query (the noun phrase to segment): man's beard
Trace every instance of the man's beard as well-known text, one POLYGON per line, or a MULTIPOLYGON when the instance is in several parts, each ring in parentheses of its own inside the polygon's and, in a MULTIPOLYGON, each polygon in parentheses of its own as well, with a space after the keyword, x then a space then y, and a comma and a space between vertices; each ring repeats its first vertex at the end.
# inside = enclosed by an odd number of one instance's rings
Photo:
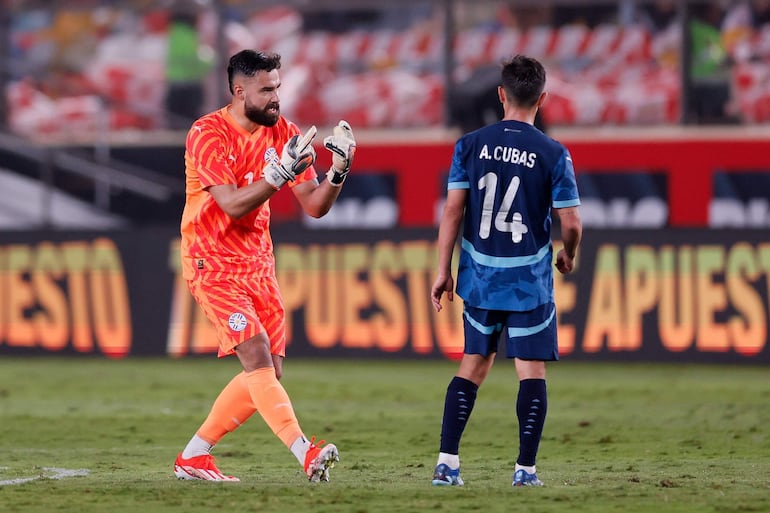
POLYGON ((247 102, 244 107, 245 116, 251 121, 262 126, 271 127, 277 123, 280 113, 280 106, 276 103, 267 104, 262 110, 257 108, 247 102), (272 107, 276 108, 274 112, 269 110, 272 107))

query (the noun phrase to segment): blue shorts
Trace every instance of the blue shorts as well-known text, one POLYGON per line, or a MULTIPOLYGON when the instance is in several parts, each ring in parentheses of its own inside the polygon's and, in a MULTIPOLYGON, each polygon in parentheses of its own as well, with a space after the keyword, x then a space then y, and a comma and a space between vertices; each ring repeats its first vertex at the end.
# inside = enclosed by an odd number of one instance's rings
POLYGON ((502 335, 506 342, 506 357, 528 360, 554 361, 559 359, 557 337, 555 307, 555 303, 547 303, 532 310, 522 312, 479 309, 465 304, 463 318, 465 340, 464 347, 464 354, 478 354, 486 356, 496 352, 502 335))

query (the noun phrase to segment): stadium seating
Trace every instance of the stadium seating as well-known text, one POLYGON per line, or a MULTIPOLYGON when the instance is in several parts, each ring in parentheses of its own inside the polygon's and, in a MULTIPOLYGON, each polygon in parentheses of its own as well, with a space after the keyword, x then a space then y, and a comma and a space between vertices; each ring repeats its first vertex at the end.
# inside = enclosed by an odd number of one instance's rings
MULTIPOLYGON (((341 117, 362 128, 431 127, 445 123, 445 82, 443 67, 443 34, 426 23, 400 30, 329 32, 303 32, 297 12, 287 7, 261 10, 245 20, 227 21, 224 31, 228 53, 247 47, 272 49, 283 54, 284 68, 283 112, 300 124, 333 124, 341 117), (267 25, 281 30, 263 30, 267 25)), ((679 121, 681 81, 675 55, 671 56, 671 34, 653 34, 641 26, 600 25, 595 28, 569 24, 558 28, 542 26, 525 30, 472 26, 459 30, 454 45, 455 57, 454 80, 461 81, 473 76, 474 71, 517 52, 536 56, 548 64, 550 99, 544 114, 548 125, 617 125, 666 124, 679 121)), ((54 95, 43 84, 21 76, 9 84, 10 125, 16 133, 49 135, 96 131, 108 126, 112 130, 152 130, 166 127, 163 104, 165 57, 163 24, 155 13, 140 20, 145 25, 131 33, 104 30, 92 59, 85 60, 80 72, 83 83, 80 94, 54 95)), ((727 109, 737 119, 748 122, 770 121, 770 26, 765 26, 729 48, 733 63, 730 73, 732 97, 727 109)), ((15 41, 23 41, 22 52, 35 52, 35 30, 20 28, 13 35, 15 41)))

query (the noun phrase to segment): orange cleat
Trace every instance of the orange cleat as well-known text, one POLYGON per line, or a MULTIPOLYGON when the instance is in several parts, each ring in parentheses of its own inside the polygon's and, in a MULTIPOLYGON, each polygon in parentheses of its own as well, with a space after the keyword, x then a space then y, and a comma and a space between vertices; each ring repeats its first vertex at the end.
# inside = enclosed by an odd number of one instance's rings
POLYGON ((315 443, 315 437, 313 436, 310 441, 310 446, 305 456, 304 469, 306 474, 311 482, 325 481, 329 482, 329 471, 339 459, 339 452, 337 448, 334 444, 328 444, 322 447, 320 446, 325 443, 325 440, 320 440, 317 446, 315 443))
POLYGON ((223 475, 215 464, 214 456, 210 455, 197 456, 189 459, 184 459, 180 453, 177 457, 174 466, 174 473, 178 479, 191 480, 238 482, 241 480, 236 477, 223 475))

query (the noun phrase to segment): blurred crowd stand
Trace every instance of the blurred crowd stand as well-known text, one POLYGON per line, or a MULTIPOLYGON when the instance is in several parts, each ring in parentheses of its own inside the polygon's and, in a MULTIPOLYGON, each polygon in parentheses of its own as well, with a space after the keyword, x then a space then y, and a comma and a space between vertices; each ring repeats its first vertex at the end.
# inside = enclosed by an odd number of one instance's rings
POLYGON ((698 123, 758 123, 770 121, 770 0, 694 2, 683 12, 681 2, 628 0, 582 6, 574 4, 458 0, 454 2, 420 1, 354 5, 348 2, 309 4, 251 2, 247 0, 184 0, 107 2, 94 0, 74 0, 51 7, 48 2, 5 1, 9 38, 3 59, 7 125, 17 133, 33 136, 61 137, 110 131, 182 130, 197 116, 221 105, 227 99, 223 65, 230 54, 243 48, 270 49, 283 54, 282 109, 300 124, 332 124, 341 117, 362 128, 467 127, 485 123, 497 115, 495 101, 496 69, 501 59, 516 53, 529 53, 548 65, 551 97, 543 112, 543 124, 575 126, 698 123), (682 12, 688 13, 690 42, 685 82, 682 73, 682 12), (450 25, 457 31, 447 63, 446 28, 450 25), (692 87, 683 106, 683 85, 692 87))
POLYGON ((185 130, 201 115, 207 110, 206 79, 216 62, 215 48, 202 40, 199 19, 206 3, 190 0, 177 0, 170 9, 166 65, 166 83, 165 104, 169 128, 185 130))

